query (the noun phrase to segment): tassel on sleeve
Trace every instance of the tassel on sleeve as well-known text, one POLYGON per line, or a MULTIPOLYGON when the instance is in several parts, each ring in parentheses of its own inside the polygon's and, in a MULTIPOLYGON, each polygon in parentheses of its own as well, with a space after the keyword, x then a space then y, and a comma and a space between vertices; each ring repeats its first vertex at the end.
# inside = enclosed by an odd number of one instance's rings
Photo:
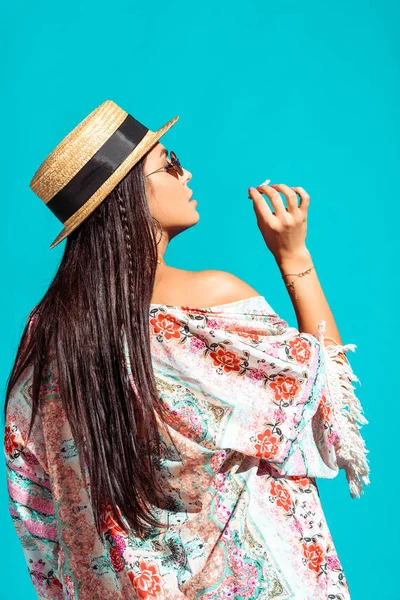
POLYGON ((338 438, 336 452, 338 467, 344 469, 350 490, 350 495, 354 498, 359 497, 363 492, 363 485, 370 484, 369 475, 370 471, 366 455, 370 452, 365 448, 365 442, 360 432, 361 426, 368 423, 364 415, 361 404, 354 392, 353 381, 360 381, 353 371, 349 363, 339 354, 351 350, 355 352, 356 344, 339 345, 324 345, 324 335, 326 323, 323 319, 318 326, 318 338, 322 346, 325 360, 326 382, 333 413, 333 422, 338 438))

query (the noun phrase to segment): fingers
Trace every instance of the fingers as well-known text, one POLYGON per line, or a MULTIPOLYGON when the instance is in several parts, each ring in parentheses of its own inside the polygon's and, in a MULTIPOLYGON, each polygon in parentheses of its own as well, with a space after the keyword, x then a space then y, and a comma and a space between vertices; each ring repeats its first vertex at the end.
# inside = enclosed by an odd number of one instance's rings
POLYGON ((248 190, 249 194, 249 198, 253 200, 253 204, 257 217, 262 217, 268 224, 271 228, 278 219, 272 212, 270 208, 264 198, 259 191, 255 188, 250 187, 248 190))
POLYGON ((303 212, 307 212, 308 206, 309 208, 310 197, 304 189, 303 187, 294 187, 292 188, 300 197, 300 203, 299 207, 303 212))
POLYGON ((260 185, 255 189, 268 196, 275 210, 276 216, 281 216, 288 212, 294 214, 299 208, 303 213, 307 213, 308 207, 309 207, 310 197, 303 187, 290 187, 284 184, 273 184, 272 186, 264 185, 260 185), (287 200, 288 208, 285 208, 279 192, 283 194, 287 200), (298 206, 297 193, 300 197, 300 203, 298 206))
MULTIPOLYGON (((268 206, 264 199, 261 195, 263 193, 269 198, 273 207, 275 211, 275 216, 282 218, 286 213, 285 207, 283 203, 282 199, 278 191, 277 191, 271 186, 265 185, 261 184, 263 185, 258 186, 255 190, 263 200, 265 205, 268 206)), ((271 214, 273 216, 272 211, 271 214)))
POLYGON ((289 187, 288 185, 282 184, 274 184, 272 187, 285 196, 288 206, 288 212, 294 213, 298 208, 298 202, 297 195, 293 188, 289 187))

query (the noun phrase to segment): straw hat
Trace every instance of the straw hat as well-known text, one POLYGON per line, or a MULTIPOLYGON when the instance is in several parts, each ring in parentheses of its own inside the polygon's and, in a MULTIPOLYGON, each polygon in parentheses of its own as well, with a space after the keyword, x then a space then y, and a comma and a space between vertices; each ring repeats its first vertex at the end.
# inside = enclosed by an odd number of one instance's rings
POLYGON ((51 250, 72 232, 90 215, 142 157, 175 123, 180 117, 176 116, 155 132, 150 130, 111 100, 106 100, 81 121, 54 149, 41 164, 29 184, 31 188, 65 226, 49 247, 51 250))

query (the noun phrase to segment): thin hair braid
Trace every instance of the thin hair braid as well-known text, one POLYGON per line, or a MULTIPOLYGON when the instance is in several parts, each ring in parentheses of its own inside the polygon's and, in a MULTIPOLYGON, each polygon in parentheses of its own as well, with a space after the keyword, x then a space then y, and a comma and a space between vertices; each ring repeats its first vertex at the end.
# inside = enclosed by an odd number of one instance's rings
POLYGON ((133 274, 133 256, 131 238, 128 222, 127 212, 124 199, 121 193, 116 189, 116 194, 122 223, 124 232, 124 236, 127 253, 129 260, 128 274, 128 278, 129 290, 131 299, 135 298, 134 297, 134 288, 133 283, 134 279, 133 274))
MULTIPOLYGON (((120 215, 123 228, 125 245, 128 258, 128 281, 130 301, 129 306, 130 327, 134 326, 131 313, 131 305, 134 299, 134 289, 133 266, 133 259, 131 237, 129 229, 127 213, 124 198, 118 189, 115 190, 120 215)), ((120 328, 119 334, 122 352, 124 352, 125 336, 123 328, 120 328)))
MULTIPOLYGON (((136 330, 140 333, 140 322, 137 322, 137 314, 135 318, 133 318, 132 309, 135 298, 134 277, 133 254, 132 242, 127 211, 125 202, 126 200, 118 188, 116 194, 120 215, 124 233, 124 237, 128 261, 128 280, 129 298, 130 298, 128 315, 129 321, 129 327, 136 330)), ((125 333, 122 327, 119 333, 122 352, 125 352, 125 333)), ((154 474, 154 465, 149 454, 148 459, 148 466, 150 471, 154 474)), ((154 493, 158 489, 156 486, 154 490, 149 490, 151 496, 153 492, 153 498, 157 498, 154 493)), ((141 409, 139 419, 142 420, 146 417, 141 409)), ((127 377, 128 385, 131 385, 128 378, 127 377)), ((145 444, 142 449, 145 451, 145 444)), ((136 389, 134 394, 137 394, 136 389)), ((139 405, 142 408, 141 402, 139 405)))

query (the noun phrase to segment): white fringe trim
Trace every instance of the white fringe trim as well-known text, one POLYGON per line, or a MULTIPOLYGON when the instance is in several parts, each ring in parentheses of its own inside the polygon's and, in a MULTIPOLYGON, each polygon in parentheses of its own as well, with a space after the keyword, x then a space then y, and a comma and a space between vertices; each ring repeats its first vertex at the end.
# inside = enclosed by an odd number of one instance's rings
POLYGON ((369 423, 363 414, 363 409, 359 400, 354 393, 353 381, 361 383, 348 362, 337 354, 350 350, 355 351, 356 344, 336 345, 324 345, 324 335, 326 323, 323 319, 318 326, 318 338, 322 345, 324 353, 327 382, 333 413, 333 422, 339 437, 338 448, 335 447, 338 467, 344 469, 349 486, 351 497, 358 498, 363 492, 363 486, 370 483, 369 475, 370 469, 368 464, 369 460, 366 456, 369 451, 365 446, 365 442, 360 433, 361 426, 369 423))

